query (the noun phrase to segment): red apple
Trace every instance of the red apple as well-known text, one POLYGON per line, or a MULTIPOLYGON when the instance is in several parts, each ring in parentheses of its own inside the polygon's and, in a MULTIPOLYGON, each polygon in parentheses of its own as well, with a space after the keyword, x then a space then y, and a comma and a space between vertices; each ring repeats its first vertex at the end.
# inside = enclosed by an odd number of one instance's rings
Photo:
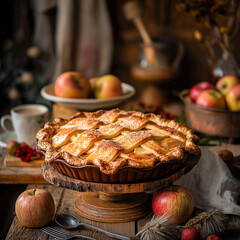
POLYGON ((7 145, 7 152, 11 155, 15 155, 16 151, 17 153, 18 148, 20 145, 18 142, 14 140, 10 140, 7 145))
POLYGON ((68 98, 85 98, 89 97, 90 91, 90 84, 88 79, 80 73, 76 72, 65 72, 58 76, 54 84, 54 90, 55 94, 57 97, 68 98))
POLYGON ((240 84, 236 84, 238 85, 233 86, 228 92, 226 96, 226 100, 228 108, 233 111, 239 111, 240 109, 240 84))
POLYGON ((156 216, 161 216, 165 214, 169 215, 175 224, 180 224, 188 220, 192 213, 194 209, 194 200, 193 196, 190 191, 186 188, 181 186, 175 185, 174 185, 161 189, 154 193, 152 201, 152 209, 156 216))
POLYGON ((239 83, 239 79, 235 76, 225 75, 227 76, 224 76, 218 80, 216 84, 216 88, 224 95, 222 96, 226 96, 227 93, 230 89, 232 87, 239 83))
POLYGON ((47 191, 43 189, 30 189, 21 193, 17 199, 15 205, 15 209, 16 215, 19 221, 23 226, 33 228, 37 227, 41 227, 45 225, 50 222, 54 214, 55 210, 55 206, 54 201, 51 194, 47 191))
POLYGON ((120 96, 122 95, 122 88, 120 79, 113 75, 112 75, 108 74, 110 75, 105 75, 100 77, 96 82, 95 87, 95 97, 98 99, 107 99, 120 96))
POLYGON ((195 228, 193 227, 190 227, 186 228, 182 231, 181 236, 181 240, 201 240, 201 236, 200 232, 195 228))
POLYGON ((219 91, 212 89, 208 90, 206 90, 201 93, 198 97, 196 101, 196 104, 204 107, 211 108, 225 109, 226 107, 225 100, 223 96, 219 91))
POLYGON ((197 101, 196 100, 201 93, 206 90, 210 89, 214 89, 214 87, 211 83, 207 82, 201 82, 193 86, 190 90, 190 97, 193 101, 197 101))
POLYGON ((211 235, 207 237, 206 240, 221 240, 221 238, 215 235, 211 235))

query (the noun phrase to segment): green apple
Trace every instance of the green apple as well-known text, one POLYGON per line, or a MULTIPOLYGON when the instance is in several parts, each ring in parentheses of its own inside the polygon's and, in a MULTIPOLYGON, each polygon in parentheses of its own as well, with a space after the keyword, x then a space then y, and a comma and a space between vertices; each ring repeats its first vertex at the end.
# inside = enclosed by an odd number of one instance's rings
POLYGON ((7 152, 11 155, 15 155, 16 151, 17 153, 18 148, 20 145, 18 142, 14 140, 10 140, 7 145, 7 152))

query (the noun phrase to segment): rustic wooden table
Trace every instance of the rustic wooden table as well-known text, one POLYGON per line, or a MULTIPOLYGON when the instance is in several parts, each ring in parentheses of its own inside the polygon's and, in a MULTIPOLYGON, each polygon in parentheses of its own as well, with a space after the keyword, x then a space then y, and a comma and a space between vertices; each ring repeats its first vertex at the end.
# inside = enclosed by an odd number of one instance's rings
MULTIPOLYGON (((81 221, 89 223, 102 228, 122 234, 130 236, 134 236, 140 229, 150 218, 150 217, 140 220, 123 223, 109 223, 97 222, 86 219, 77 214, 74 210, 74 203, 76 199, 78 199, 81 193, 79 192, 50 185, 45 180, 42 175, 41 168, 39 167, 6 167, 3 163, 3 159, 0 159, 0 184, 31 184, 26 188, 44 188, 48 190, 52 195, 55 201, 56 207, 56 214, 65 213, 69 213, 75 215, 81 221)), ((23 227, 18 221, 18 220, 15 216, 11 225, 8 233, 5 239, 15 239, 13 240, 22 239, 55 239, 41 231, 41 229, 31 229, 23 227)), ((71 232, 78 233, 98 239, 110 240, 111 238, 101 233, 95 231, 91 231, 83 228, 80 228, 71 232)), ((233 152, 235 156, 240 156, 240 145, 221 144, 221 146, 211 147, 214 151, 226 148, 233 152)), ((228 232, 226 236, 222 239, 231 239, 235 240, 239 239, 239 233, 235 234, 228 232)), ((53 221, 52 226, 59 229, 53 221)), ((72 113, 67 113, 67 115, 71 115, 75 112, 70 112, 72 113)), ((62 112, 66 114, 66 110, 62 112)))
POLYGON ((0 184, 48 184, 43 177, 41 172, 41 168, 39 167, 10 167, 4 166, 4 164, 3 159, 0 159, 0 184))
MULTIPOLYGON (((121 223, 104 223, 91 221, 84 218, 78 215, 74 210, 74 203, 81 193, 75 191, 49 185, 29 185, 28 188, 43 188, 48 190, 52 195, 55 201, 56 210, 56 214, 63 213, 67 213, 72 214, 77 217, 81 221, 86 222, 102 228, 116 232, 122 234, 130 236, 134 236, 136 232, 139 228, 145 224, 146 220, 140 220, 136 222, 132 221, 133 222, 121 223)), ((16 217, 15 217, 7 235, 6 239, 13 239, 15 240, 20 239, 54 239, 43 232, 39 229, 31 229, 23 227, 19 222, 16 217)), ((78 230, 70 231, 76 233, 80 233, 84 235, 90 236, 97 239, 103 239, 108 240, 113 239, 101 233, 99 233, 94 231, 90 231, 83 228, 79 228, 78 230)), ((56 224, 53 223, 53 227, 59 229, 56 224)), ((62 231, 67 231, 66 229, 62 231)))
MULTIPOLYGON (((66 189, 50 185, 29 185, 27 189, 38 188, 43 188, 49 191, 52 195, 55 201, 56 211, 56 215, 64 213, 73 215, 83 222, 89 223, 94 225, 114 232, 133 237, 139 230, 150 218, 150 216, 141 220, 128 222, 124 223, 105 223, 92 221, 82 217, 74 211, 74 203, 81 193, 76 191, 66 189)), ((27 240, 36 239, 56 239, 51 237, 39 229, 32 229, 23 227, 15 216, 6 238, 8 240, 18 240, 29 239, 27 240)), ((108 240, 114 239, 101 233, 83 228, 78 228, 78 230, 65 230, 58 227, 56 223, 52 222, 51 226, 55 228, 66 232, 77 233, 88 236, 92 237, 99 240, 103 239, 108 240)), ((238 226, 238 231, 229 231, 223 236, 222 240, 235 240, 240 239, 240 230, 238 226)), ((234 229, 237 227, 234 225, 234 229)))

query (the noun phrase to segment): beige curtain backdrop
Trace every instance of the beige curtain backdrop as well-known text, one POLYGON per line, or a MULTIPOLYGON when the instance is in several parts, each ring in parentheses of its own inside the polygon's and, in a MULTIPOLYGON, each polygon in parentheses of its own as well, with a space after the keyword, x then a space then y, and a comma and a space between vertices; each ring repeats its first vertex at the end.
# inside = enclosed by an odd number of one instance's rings
POLYGON ((111 25, 105 0, 32 0, 31 3, 34 13, 34 34, 33 38, 34 44, 42 50, 43 55, 39 61, 41 66, 44 70, 48 78, 53 82, 59 74, 65 71, 80 71, 88 77, 92 77, 109 72, 110 70, 112 58, 113 44, 111 25), (56 14, 53 16, 53 11, 56 14))

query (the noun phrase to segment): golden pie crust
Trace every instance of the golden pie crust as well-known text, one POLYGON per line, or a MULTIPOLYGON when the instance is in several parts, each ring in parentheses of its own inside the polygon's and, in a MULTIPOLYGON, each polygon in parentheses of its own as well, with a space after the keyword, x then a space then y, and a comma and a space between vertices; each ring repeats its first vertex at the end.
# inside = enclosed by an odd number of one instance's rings
MULTIPOLYGON (((108 111, 100 110, 96 112, 80 112, 68 119, 57 118, 52 122, 47 122, 44 127, 37 134, 37 148, 44 153, 46 162, 50 163, 60 172, 66 175, 76 178, 93 181, 103 180, 102 177, 95 179, 97 176, 88 177, 86 172, 82 177, 78 170, 89 165, 95 171, 89 175, 96 174, 96 170, 102 174, 111 176, 122 171, 122 169, 148 171, 149 178, 153 177, 148 170, 153 170, 157 166, 164 175, 174 170, 190 156, 193 158, 200 158, 201 154, 200 150, 196 144, 199 140, 192 130, 183 125, 172 120, 168 120, 159 115, 151 114, 153 113, 146 114, 135 111, 126 111, 118 109, 114 109, 108 111)), ((130 177, 126 176, 120 178, 128 181, 130 177)), ((161 177, 162 174, 156 172, 157 177, 161 177)), ((115 181, 119 181, 115 177, 115 181)))

